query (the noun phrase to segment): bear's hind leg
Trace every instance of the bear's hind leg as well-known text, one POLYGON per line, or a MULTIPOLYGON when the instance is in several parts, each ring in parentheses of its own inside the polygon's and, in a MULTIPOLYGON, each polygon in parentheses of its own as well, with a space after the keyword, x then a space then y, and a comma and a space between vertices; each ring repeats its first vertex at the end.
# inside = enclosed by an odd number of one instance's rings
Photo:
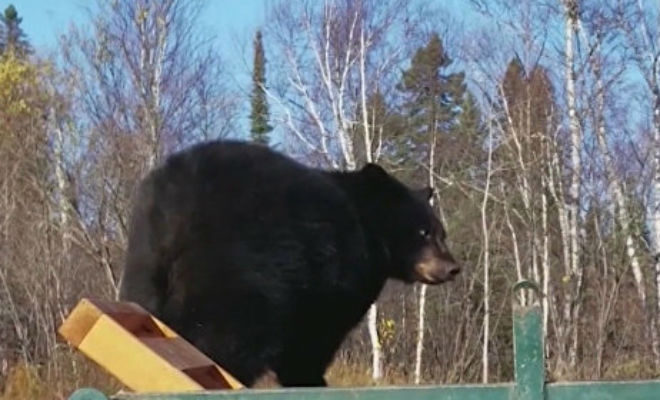
POLYGON ((297 346, 288 348, 283 354, 274 370, 281 385, 285 387, 326 387, 327 383, 324 377, 325 371, 327 364, 319 354, 319 348, 306 346, 300 342, 297 346))
POLYGON ((307 370, 304 368, 297 368, 290 366, 287 368, 281 368, 277 370, 277 374, 278 380, 282 386, 287 387, 325 387, 327 384, 322 372, 307 370))

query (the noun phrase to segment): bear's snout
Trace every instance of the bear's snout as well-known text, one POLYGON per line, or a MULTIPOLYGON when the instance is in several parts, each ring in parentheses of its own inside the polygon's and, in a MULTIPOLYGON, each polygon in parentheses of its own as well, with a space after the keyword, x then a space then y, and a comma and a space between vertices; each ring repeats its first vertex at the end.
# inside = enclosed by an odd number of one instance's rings
POLYGON ((460 267, 450 254, 439 254, 430 246, 423 250, 422 255, 414 268, 415 279, 423 283, 430 284, 438 284, 453 280, 460 272, 460 267))

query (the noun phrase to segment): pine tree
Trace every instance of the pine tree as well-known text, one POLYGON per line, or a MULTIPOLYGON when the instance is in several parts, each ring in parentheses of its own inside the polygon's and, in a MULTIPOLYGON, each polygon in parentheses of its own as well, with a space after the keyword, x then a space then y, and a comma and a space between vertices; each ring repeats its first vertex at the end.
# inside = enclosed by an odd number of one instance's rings
POLYGON ((470 91, 467 91, 460 105, 460 113, 457 117, 456 124, 452 127, 448 142, 452 150, 443 153, 442 157, 442 161, 446 164, 452 165, 452 169, 458 172, 468 173, 482 163, 485 154, 482 150, 487 136, 486 128, 482 119, 482 114, 480 109, 474 96, 470 91))
POLYGON ((254 55, 253 84, 253 90, 251 96, 251 104, 252 110, 250 115, 252 140, 257 143, 267 145, 269 141, 268 133, 273 129, 268 122, 268 106, 265 91, 265 57, 262 40, 262 35, 260 31, 257 31, 254 41, 254 55))
POLYGON ((483 130, 483 126, 481 118, 481 111, 479 108, 475 98, 468 90, 460 106, 461 109, 456 126, 454 127, 454 131, 466 134, 471 136, 479 133, 483 130))
POLYGON ((411 61, 410 67, 403 72, 401 81, 397 87, 406 97, 403 107, 403 116, 406 120, 407 129, 403 130, 394 140, 394 153, 404 157, 407 163, 427 163, 432 149, 434 150, 442 143, 442 136, 446 136, 452 133, 457 122, 466 89, 463 72, 450 73, 446 71, 452 62, 443 47, 441 40, 437 34, 433 34, 426 46, 419 48, 411 61))
POLYGON ((553 96, 553 89, 547 71, 542 67, 536 66, 528 72, 517 57, 509 61, 502 83, 502 124, 508 132, 514 131, 518 133, 524 155, 529 156, 542 154, 541 147, 548 129, 552 129, 552 117, 554 105, 553 96), (508 114, 508 118, 503 116, 508 114))
POLYGON ((32 49, 23 30, 20 26, 22 21, 13 5, 9 5, 0 16, 0 22, 2 22, 2 27, 0 31, 0 53, 4 54, 8 52, 11 52, 18 57, 22 58, 32 53, 32 49))

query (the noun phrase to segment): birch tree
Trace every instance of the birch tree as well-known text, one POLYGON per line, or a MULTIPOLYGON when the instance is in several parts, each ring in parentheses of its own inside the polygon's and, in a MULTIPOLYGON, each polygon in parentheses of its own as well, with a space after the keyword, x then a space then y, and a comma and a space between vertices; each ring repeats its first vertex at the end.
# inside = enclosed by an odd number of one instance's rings
MULTIPOLYGON (((603 46, 603 42, 608 41, 618 34, 612 23, 612 18, 601 11, 594 11, 587 21, 578 20, 580 27, 580 37, 588 47, 590 56, 588 60, 595 84, 595 107, 593 111, 595 132, 599 151, 602 157, 606 175, 608 193, 615 205, 616 211, 615 217, 624 236, 626 255, 629 261, 640 303, 640 307, 648 316, 646 285, 635 241, 633 227, 633 221, 628 210, 629 206, 619 174, 616 169, 615 161, 608 143, 608 125, 606 121, 606 98, 609 94, 610 88, 620 80, 626 66, 624 60, 616 59, 607 64, 615 66, 607 76, 603 71, 603 66, 607 56, 613 57, 613 51, 606 55, 603 46)), ((651 320, 647 328, 651 334, 654 348, 658 349, 658 335, 651 320)))
POLYGON ((58 210, 51 201, 54 193, 49 184, 54 169, 51 160, 47 122, 44 117, 50 108, 60 106, 58 99, 48 91, 47 83, 51 70, 45 60, 24 58, 21 54, 10 51, 0 56, 0 126, 0 235, 0 246, 3 250, 0 259, 0 302, 8 307, 0 313, 2 343, 0 347, 0 361, 4 363, 9 359, 20 359, 25 362, 51 357, 54 351, 54 338, 51 334, 62 311, 63 287, 66 283, 61 279, 59 257, 52 249, 61 247, 55 226, 51 221, 58 210))
POLYGON ((646 167, 650 173, 649 187, 645 210, 645 223, 649 232, 648 239, 655 279, 657 299, 654 315, 651 331, 655 333, 653 338, 656 357, 656 365, 660 365, 660 341, 657 334, 658 330, 658 315, 660 315, 660 81, 660 66, 658 62, 660 58, 660 31, 657 27, 660 20, 660 2, 656 2, 654 7, 651 1, 638 0, 624 3, 616 9, 619 25, 626 40, 626 45, 632 52, 632 57, 636 67, 641 74, 645 87, 645 92, 649 97, 647 106, 651 111, 651 158, 646 167))
MULTIPOLYGON (((544 333, 547 335, 552 306, 551 250, 554 240, 548 218, 558 218, 561 237, 568 239, 568 229, 561 194, 549 200, 547 194, 555 192, 560 181, 554 178, 561 176, 560 165, 554 170, 550 168, 552 157, 560 147, 557 142, 557 118, 551 68, 547 66, 550 55, 546 41, 552 30, 554 11, 542 2, 524 1, 519 4, 506 0, 492 2, 472 0, 472 4, 479 13, 493 22, 491 30, 470 53, 471 75, 482 77, 480 86, 487 102, 492 104, 496 114, 493 123, 501 138, 496 149, 498 168, 506 169, 498 183, 504 200, 513 207, 504 207, 503 218, 510 237, 511 258, 517 279, 533 279, 542 284, 544 295, 542 300, 544 333)), ((562 246, 565 266, 571 261, 567 239, 562 246)), ((522 292, 519 301, 524 305, 527 300, 522 292)))
MULTIPOLYGON (((582 159, 581 154, 582 133, 577 113, 576 76, 574 69, 574 39, 578 29, 578 18, 579 8, 577 0, 561 0, 564 8, 564 45, 565 91, 570 139, 570 185, 567 193, 566 206, 568 213, 568 238, 570 253, 570 262, 569 267, 566 271, 566 277, 571 286, 571 290, 566 290, 564 302, 564 317, 566 333, 570 333, 570 345, 568 345, 568 364, 572 370, 577 364, 578 337, 578 326, 581 307, 579 299, 583 283, 583 270, 580 264, 579 235, 578 237, 579 223, 581 176, 582 159)), ((568 340, 568 334, 563 339, 568 340)))
POLYGON ((207 113, 206 120, 217 120, 210 129, 214 137, 226 135, 235 117, 231 113, 235 107, 230 100, 232 94, 217 81, 216 77, 223 72, 223 65, 207 38, 196 32, 202 5, 198 1, 186 2, 171 0, 157 2, 120 0, 113 2, 98 1, 93 18, 93 36, 74 27, 61 44, 67 70, 79 80, 79 102, 91 126, 113 124, 107 127, 127 135, 138 135, 142 142, 143 169, 150 169, 166 153, 181 146, 203 138, 208 127, 203 126, 200 116, 207 113))
POLYGON ((481 210, 482 227, 484 252, 483 263, 483 293, 484 312, 483 327, 482 368, 482 382, 487 383, 489 379, 489 360, 490 318, 490 246, 489 229, 487 217, 492 171, 493 135, 493 130, 492 121, 489 117, 488 124, 488 153, 486 171, 486 179, 481 210))
POLYGON ((95 154, 93 161, 85 170, 78 190, 86 201, 81 201, 81 219, 94 218, 103 233, 94 241, 97 253, 102 255, 100 262, 108 272, 109 285, 116 289, 120 273, 118 265, 109 252, 111 236, 118 235, 120 243, 126 243, 126 220, 133 188, 142 175, 157 164, 163 155, 197 140, 225 136, 234 124, 236 102, 229 91, 220 84, 223 67, 208 40, 196 32, 201 3, 172 0, 157 2, 120 0, 112 2, 98 1, 91 15, 91 33, 74 26, 60 43, 65 73, 75 90, 72 101, 77 117, 70 127, 84 149, 77 154, 95 154))

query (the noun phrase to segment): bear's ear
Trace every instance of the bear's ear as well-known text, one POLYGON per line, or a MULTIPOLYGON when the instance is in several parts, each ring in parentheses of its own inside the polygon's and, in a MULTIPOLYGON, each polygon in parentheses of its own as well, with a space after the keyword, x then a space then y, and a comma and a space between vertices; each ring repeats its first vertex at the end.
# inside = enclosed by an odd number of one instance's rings
POLYGON ((414 191, 415 195, 416 195, 421 199, 432 204, 433 198, 435 192, 433 188, 428 186, 423 188, 415 190, 414 191))
POLYGON ((387 174, 387 172, 380 166, 374 163, 367 163, 360 171, 360 173, 365 175, 366 176, 380 177, 388 175, 387 174))

